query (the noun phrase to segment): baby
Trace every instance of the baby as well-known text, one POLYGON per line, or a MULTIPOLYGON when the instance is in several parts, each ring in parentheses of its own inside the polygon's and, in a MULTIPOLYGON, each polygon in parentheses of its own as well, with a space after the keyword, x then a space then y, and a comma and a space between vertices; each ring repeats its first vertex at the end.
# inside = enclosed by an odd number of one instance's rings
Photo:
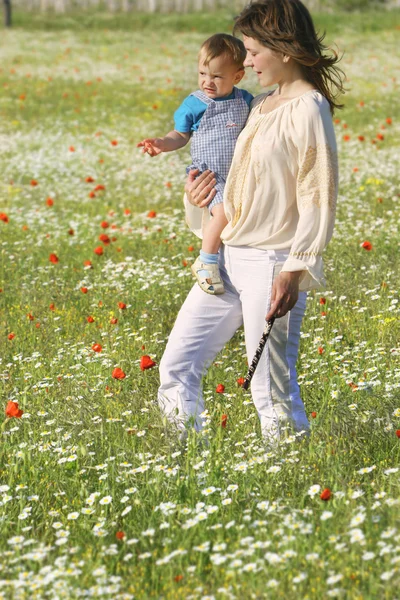
POLYGON ((186 170, 196 169, 200 172, 207 170, 214 171, 216 180, 216 193, 207 208, 212 217, 203 228, 202 250, 191 268, 202 290, 210 294, 224 294, 224 287, 218 267, 218 252, 221 244, 220 235, 227 223, 223 205, 223 191, 233 156, 236 141, 247 120, 249 109, 253 96, 248 92, 235 87, 244 76, 244 63, 246 52, 242 41, 228 34, 215 34, 202 44, 199 54, 198 90, 188 96, 174 114, 175 129, 161 138, 146 138, 137 145, 151 156, 180 149, 192 138, 191 145, 192 164, 186 170))

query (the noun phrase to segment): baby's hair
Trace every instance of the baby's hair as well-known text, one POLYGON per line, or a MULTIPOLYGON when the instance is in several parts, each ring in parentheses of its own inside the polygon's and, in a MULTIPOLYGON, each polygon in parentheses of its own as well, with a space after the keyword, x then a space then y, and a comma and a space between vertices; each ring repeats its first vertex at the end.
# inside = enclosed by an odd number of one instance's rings
POLYGON ((246 50, 242 41, 239 39, 231 35, 222 33, 217 33, 206 40, 202 45, 200 49, 199 56, 206 67, 212 59, 222 56, 226 56, 230 58, 233 64, 239 68, 243 68, 243 64, 246 57, 246 50))

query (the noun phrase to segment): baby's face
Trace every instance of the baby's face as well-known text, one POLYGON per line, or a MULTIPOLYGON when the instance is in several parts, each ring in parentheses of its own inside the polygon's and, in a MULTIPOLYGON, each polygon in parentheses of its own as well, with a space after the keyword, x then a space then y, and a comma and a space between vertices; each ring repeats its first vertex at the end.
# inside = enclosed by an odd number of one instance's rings
POLYGON ((244 68, 238 68, 229 57, 222 56, 212 59, 206 66, 200 56, 198 80, 199 89, 205 93, 209 98, 213 99, 223 97, 229 95, 232 91, 234 86, 241 80, 244 75, 244 68))

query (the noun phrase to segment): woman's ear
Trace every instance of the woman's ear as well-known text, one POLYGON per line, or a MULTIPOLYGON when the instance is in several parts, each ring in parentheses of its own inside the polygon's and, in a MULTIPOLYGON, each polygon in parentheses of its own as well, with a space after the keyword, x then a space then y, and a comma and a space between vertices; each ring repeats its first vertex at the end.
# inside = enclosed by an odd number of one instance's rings
POLYGON ((245 72, 244 68, 242 68, 238 70, 235 76, 234 83, 235 85, 240 82, 243 78, 245 74, 245 72))

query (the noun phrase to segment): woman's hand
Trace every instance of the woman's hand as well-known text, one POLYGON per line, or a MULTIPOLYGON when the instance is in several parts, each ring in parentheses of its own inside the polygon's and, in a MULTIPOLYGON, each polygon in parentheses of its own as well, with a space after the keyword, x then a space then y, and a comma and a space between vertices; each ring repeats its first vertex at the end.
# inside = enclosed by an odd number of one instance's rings
POLYGON ((295 272, 280 272, 273 282, 271 297, 271 306, 269 311, 266 316, 266 320, 271 319, 273 315, 278 318, 285 316, 294 306, 297 302, 299 290, 299 281, 302 271, 295 272))
POLYGON ((198 169, 189 171, 185 187, 185 191, 189 202, 193 205, 202 208, 208 205, 216 194, 215 184, 216 184, 215 174, 212 172, 207 170, 197 177, 199 171, 198 169))

